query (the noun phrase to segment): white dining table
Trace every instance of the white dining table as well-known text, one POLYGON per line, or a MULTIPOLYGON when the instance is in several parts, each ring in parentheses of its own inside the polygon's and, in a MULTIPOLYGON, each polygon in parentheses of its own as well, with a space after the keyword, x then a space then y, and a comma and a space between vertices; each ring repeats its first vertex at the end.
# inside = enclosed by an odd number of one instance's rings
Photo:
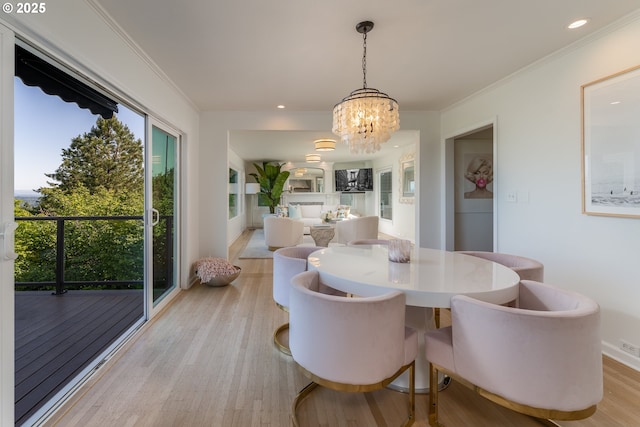
MULTIPOLYGON (((503 265, 484 259, 460 253, 426 248, 413 248, 409 263, 389 262, 387 245, 359 245, 355 246, 333 246, 313 252, 308 257, 308 270, 317 270, 321 281, 338 290, 358 296, 377 296, 397 289, 406 295, 406 325, 417 329, 419 342, 418 355, 416 359, 416 392, 423 393, 428 392, 429 382, 429 372, 425 354, 423 334, 426 330, 434 328, 433 307, 448 308, 454 295, 467 295, 490 303, 503 304, 517 299, 519 278, 518 274, 503 265)), ((409 384, 407 373, 392 382, 392 388, 406 390, 409 384)))

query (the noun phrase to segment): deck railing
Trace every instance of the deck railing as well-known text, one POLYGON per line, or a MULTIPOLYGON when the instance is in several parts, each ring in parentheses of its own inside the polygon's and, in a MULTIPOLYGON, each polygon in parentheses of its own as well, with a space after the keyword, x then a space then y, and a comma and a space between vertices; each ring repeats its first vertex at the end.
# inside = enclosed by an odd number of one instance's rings
MULTIPOLYGON (((111 286, 130 285, 142 285, 144 281, 139 279, 125 280, 92 280, 70 281, 65 279, 65 222, 70 221, 127 221, 136 220, 143 221, 143 216, 36 216, 32 217, 16 217, 15 221, 19 223, 22 221, 55 221, 56 225, 55 254, 55 281, 21 282, 15 282, 15 287, 32 287, 55 286, 55 290, 54 295, 61 295, 65 293, 67 287, 85 285, 111 286)), ((172 264, 173 232, 172 234, 173 222, 173 216, 160 216, 160 220, 164 220, 166 228, 164 235, 166 239, 164 255, 165 261, 167 278, 171 278, 172 264)))

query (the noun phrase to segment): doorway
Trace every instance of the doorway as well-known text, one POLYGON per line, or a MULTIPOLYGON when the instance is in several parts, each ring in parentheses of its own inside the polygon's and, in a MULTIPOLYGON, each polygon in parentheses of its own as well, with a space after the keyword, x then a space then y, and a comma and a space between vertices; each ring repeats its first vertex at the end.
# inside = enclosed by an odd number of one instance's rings
POLYGON ((444 240, 446 249, 460 251, 494 251, 496 244, 496 231, 495 162, 496 140, 493 123, 445 139, 445 186, 446 190, 444 240))

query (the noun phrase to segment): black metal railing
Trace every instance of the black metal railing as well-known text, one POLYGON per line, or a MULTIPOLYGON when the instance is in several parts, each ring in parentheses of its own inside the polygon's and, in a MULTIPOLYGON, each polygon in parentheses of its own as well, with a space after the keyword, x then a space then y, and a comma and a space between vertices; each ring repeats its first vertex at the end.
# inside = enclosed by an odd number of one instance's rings
MULTIPOLYGON (((88 280, 74 281, 65 279, 65 222, 70 221, 129 221, 134 220, 143 221, 143 216, 36 216, 32 217, 16 217, 15 221, 19 223, 22 221, 55 221, 56 225, 55 252, 55 281, 14 282, 16 287, 32 287, 55 286, 55 290, 54 295, 63 295, 68 287, 83 286, 92 285, 104 287, 111 287, 127 285, 142 285, 144 281, 139 279, 123 280, 88 280)), ((166 229, 164 233, 165 238, 163 255, 165 267, 166 280, 171 281, 173 270, 172 254, 173 244, 173 216, 160 216, 160 220, 164 220, 166 229)), ((136 275, 133 271, 131 275, 136 275)))

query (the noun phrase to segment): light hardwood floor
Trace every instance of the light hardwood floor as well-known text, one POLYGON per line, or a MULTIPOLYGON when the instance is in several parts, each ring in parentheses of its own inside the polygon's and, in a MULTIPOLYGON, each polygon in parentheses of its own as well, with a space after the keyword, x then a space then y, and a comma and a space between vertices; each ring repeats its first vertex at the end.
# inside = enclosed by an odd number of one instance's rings
MULTIPOLYGON (((180 295, 163 314, 148 324, 77 393, 46 425, 53 426, 154 426, 234 426, 277 427, 290 425, 290 406, 295 395, 308 382, 291 359, 274 349, 271 333, 288 318, 272 301, 272 259, 235 259, 250 237, 250 232, 243 234, 231 248, 231 260, 242 268, 242 273, 232 286, 217 288, 198 285, 180 295)), ((406 413, 406 395, 389 390, 363 394, 340 393, 319 389, 301 404, 299 415, 302 426, 399 426, 406 413)), ((559 423, 570 427, 640 427, 640 373, 605 357, 604 370, 604 398, 595 415, 586 420, 559 423)), ((490 403, 456 382, 440 394, 440 419, 447 427, 518 426, 540 426, 536 421, 490 403)), ((427 395, 417 395, 415 427, 427 427, 427 395)))

